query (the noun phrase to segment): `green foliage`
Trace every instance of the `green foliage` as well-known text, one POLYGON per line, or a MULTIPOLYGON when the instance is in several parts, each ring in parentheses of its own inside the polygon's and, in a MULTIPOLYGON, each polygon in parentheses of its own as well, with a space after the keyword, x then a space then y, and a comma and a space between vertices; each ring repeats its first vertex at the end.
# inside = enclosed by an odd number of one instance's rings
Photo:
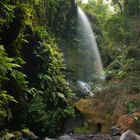
POLYGON ((7 95, 7 91, 5 91, 4 86, 4 82, 5 80, 9 80, 9 78, 7 76, 8 72, 12 72, 14 68, 18 67, 18 65, 12 62, 14 62, 14 59, 8 57, 3 47, 4 46, 0 46, 0 64, 1 62, 0 69, 0 125, 5 118, 6 117, 10 118, 11 116, 11 112, 9 108, 8 107, 9 102, 16 102, 16 101, 13 96, 12 96, 8 94, 7 95))
POLYGON ((63 63, 63 55, 58 49, 57 43, 52 35, 48 34, 46 31, 46 25, 48 30, 49 31, 53 31, 53 34, 59 34, 61 37, 65 30, 67 22, 68 14, 72 4, 72 1, 47 0, 21 0, 23 1, 15 0, 12 1, 8 0, 0 0, 0 43, 4 45, 4 47, 0 46, 0 114, 0 126, 6 118, 6 123, 9 123, 14 129, 19 127, 24 124, 29 125, 32 129, 36 128, 36 130, 39 134, 47 132, 50 135, 54 135, 62 130, 64 120, 68 117, 74 117, 74 109, 70 104, 72 92, 69 87, 65 77, 62 72, 65 68, 65 65, 63 63), (30 73, 33 69, 25 66, 33 65, 31 64, 35 64, 35 72, 30 73), (32 56, 28 62, 25 56, 27 55, 29 51, 32 56), (27 54, 23 52, 25 45, 27 48, 27 54), (28 116, 30 116, 30 121, 26 121, 28 116), (29 27, 33 28, 30 30, 26 29, 29 27), (30 80, 35 78, 36 81, 30 80), (38 126, 32 127, 33 124, 38 126), (41 25, 45 27, 39 26, 41 25), (9 119, 7 122, 7 118, 9 119))
POLYGON ((11 103, 16 105, 20 104, 21 107, 21 99, 23 103, 23 99, 24 99, 26 103, 25 95, 27 98, 27 94, 25 93, 30 93, 30 91, 27 84, 28 82, 25 80, 26 76, 26 75, 19 71, 20 67, 21 67, 20 64, 25 62, 20 58, 12 58, 8 57, 7 53, 6 53, 4 48, 2 47, 4 46, 0 46, 0 63, 1 61, 0 70, 0 119, 0 123, 3 123, 3 120, 6 119, 10 120, 11 119, 13 114, 11 112, 14 110, 10 106, 11 103), (10 87, 14 88, 12 89, 8 88, 10 87))
MULTIPOLYGON (((61 1, 59 0, 47 0, 47 2, 44 0, 42 0, 42 1, 39 8, 42 8, 41 11, 42 12, 37 13, 38 17, 39 16, 40 16, 42 21, 42 25, 46 24, 48 29, 54 33, 54 34, 59 36, 61 37, 63 36, 64 38, 67 34, 67 32, 65 32, 67 28, 69 28, 68 22, 70 21, 71 15, 74 11, 73 7, 75 6, 74 4, 74 0, 61 1), (40 14, 42 15, 38 15, 38 14, 40 14)), ((37 10, 40 11, 41 10, 40 9, 37 10)))
POLYGON ((126 17, 120 14, 117 14, 111 17, 111 18, 107 20, 105 27, 106 28, 108 37, 114 41, 122 43, 126 43, 127 44, 131 42, 133 39, 134 41, 135 35, 130 29, 130 25, 129 22, 126 17))
POLYGON ((7 79, 6 76, 6 74, 9 72, 7 71, 12 71, 12 68, 14 68, 18 66, 18 65, 11 63, 15 60, 12 58, 8 58, 8 57, 3 46, 1 44, 0 49, 0 60, 1 64, 0 69, 0 78, 1 82, 3 79, 7 79))
POLYGON ((38 31, 37 34, 39 34, 41 38, 43 37, 47 39, 47 43, 42 46, 42 50, 37 51, 36 49, 35 53, 37 58, 41 60, 40 61, 46 62, 45 66, 44 64, 40 65, 41 69, 42 69, 41 73, 38 74, 38 78, 40 79, 40 86, 42 89, 47 91, 47 95, 45 95, 49 97, 46 100, 54 101, 56 105, 54 106, 57 106, 57 104, 60 104, 61 100, 65 102, 67 97, 69 97, 69 96, 71 92, 68 87, 67 84, 66 79, 65 81, 64 76, 61 71, 65 69, 65 65, 63 64, 62 53, 60 53, 56 45, 56 44, 53 39, 51 39, 47 33, 48 32, 42 31, 38 31), (48 54, 47 58, 45 58, 46 54, 48 54))
POLYGON ((140 66, 139 59, 139 55, 140 53, 138 49, 136 48, 138 47, 131 47, 131 46, 127 48, 124 48, 125 50, 120 56, 116 57, 116 58, 106 69, 106 75, 107 79, 111 79, 110 80, 114 78, 115 79, 122 79, 131 77, 130 78, 132 82, 135 79, 131 78, 132 77, 138 77, 140 71, 139 66, 140 66))
MULTIPOLYGON (((109 99, 113 100, 116 99, 120 102, 121 96, 129 96, 129 99, 124 97, 122 99, 126 101, 124 104, 127 113, 139 112, 140 106, 139 99, 133 99, 139 97, 140 89, 140 84, 139 86, 140 80, 140 53, 139 48, 140 44, 139 37, 140 31, 138 26, 140 22, 139 19, 140 11, 139 4, 140 6, 139 0, 112 0, 111 6, 113 6, 113 12, 108 9, 107 10, 103 8, 99 10, 96 6, 96 1, 92 0, 89 4, 82 6, 86 12, 92 24, 93 29, 96 35, 97 40, 101 54, 104 66, 105 66, 105 72, 106 76, 107 84, 102 92, 97 95, 101 100, 101 96, 105 98, 104 94, 108 88, 108 90, 106 94, 107 100, 109 99), (108 10, 110 13, 107 12, 108 10), (133 97, 130 96, 135 96, 133 97)), ((100 5, 103 6, 102 2, 99 0, 100 5)))
POLYGON ((139 0, 134 0, 136 1, 130 0, 127 1, 125 0, 124 5, 124 11, 127 15, 132 16, 136 15, 139 16, 140 14, 140 6, 139 8, 140 4, 139 0))
POLYGON ((16 102, 16 101, 13 96, 8 95, 6 91, 0 91, 0 126, 2 124, 4 119, 7 117, 9 121, 9 118, 10 120, 12 116, 10 108, 8 106, 9 102, 16 102))
POLYGON ((119 56, 107 67, 105 71, 106 79, 109 79, 110 80, 116 77, 120 77, 120 78, 124 76, 125 74, 124 68, 125 66, 126 60, 124 54, 123 56, 119 56))
POLYGON ((91 130, 89 130, 89 126, 87 122, 84 122, 82 125, 76 128, 75 127, 74 133, 79 134, 90 134, 91 132, 91 130))
POLYGON ((65 115, 64 110, 61 108, 56 109, 58 110, 46 110, 47 106, 44 102, 44 99, 39 95, 37 95, 31 102, 29 109, 29 112, 30 116, 29 114, 30 119, 29 124, 30 122, 30 127, 38 134, 43 134, 51 136, 55 136, 57 133, 62 131, 63 123, 62 124, 64 117, 63 115, 65 115))
MULTIPOLYGON (((0 125, 8 118, 11 124, 11 117, 13 123, 17 122, 19 126, 24 123, 39 134, 47 134, 51 136, 54 135, 62 130, 64 121, 68 117, 74 116, 74 110, 70 103, 71 101, 72 92, 70 89, 63 73, 66 68, 63 61, 63 55, 58 48, 58 41, 60 39, 55 37, 51 34, 54 34, 66 40, 67 36, 69 43, 65 42, 67 47, 66 52, 75 58, 78 52, 82 56, 83 52, 77 51, 75 46, 80 42, 83 43, 83 41, 73 37, 77 28, 75 25, 76 21, 73 15, 77 16, 75 10, 74 0, 61 1, 59 0, 21 0, 23 1, 15 0, 12 1, 8 0, 0 0, 0 43, 4 45, 4 47, 0 46, 0 125), (22 51, 26 48, 26 55, 22 51), (26 28, 32 26, 30 31, 26 28), (73 51, 69 49, 72 45, 73 51), (20 121, 23 117, 25 121, 20 121), (68 38, 72 35, 72 39, 68 38), (10 30, 12 31, 10 37, 10 30), (9 39, 13 36, 12 40, 9 39), (74 33, 71 35, 68 33, 74 33), (12 58, 8 56, 14 56, 12 58)), ((140 92, 139 84, 140 80, 139 76, 140 72, 139 51, 139 27, 139 1, 130 0, 112 1, 115 8, 115 12, 111 12, 106 4, 101 0, 97 2, 93 0, 86 5, 82 5, 91 21, 104 62, 106 67, 107 80, 122 80, 122 82, 115 86, 115 89, 123 88, 129 93, 134 94, 140 92)), ((132 101, 125 104, 127 113, 130 113, 139 108, 139 101, 132 101)), ((87 131, 88 127, 85 123, 81 128, 77 128, 76 133, 87 131)), ((73 69, 78 69, 80 71, 75 59, 73 59, 75 65, 73 69)), ((100 90, 100 83, 95 88, 96 92, 100 90)), ((64 40, 59 44, 64 45, 64 40)))
POLYGON ((9 0, 4 0, 0 1, 0 9, 1 7, 0 12, 0 30, 1 32, 1 28, 4 24, 8 25, 9 22, 11 22, 14 16, 14 10, 15 6, 11 5, 9 5, 9 0))
POLYGON ((57 45, 55 41, 52 36, 49 35, 43 27, 37 27, 35 31, 35 33, 40 42, 41 45, 34 48, 33 53, 34 60, 36 61, 36 67, 40 69, 36 69, 36 73, 34 75, 38 81, 37 85, 32 83, 32 84, 35 88, 31 89, 31 92, 34 96, 29 106, 29 113, 30 119, 28 123, 30 128, 32 129, 39 134, 41 133, 43 134, 47 133, 47 135, 51 136, 56 134, 61 131, 62 131, 63 125, 64 120, 68 117, 73 117, 74 115, 74 111, 73 107, 69 103, 71 98, 72 92, 69 87, 62 72, 65 69, 65 65, 63 64, 62 53, 60 53, 57 47, 57 45), (33 124, 36 126, 31 127, 31 124, 33 124), (43 42, 42 44, 42 40, 44 40, 43 42), (40 90, 35 90, 38 89, 40 90))
POLYGON ((140 107, 140 100, 135 100, 137 99, 130 101, 125 103, 126 113, 130 113, 130 114, 134 112, 139 111, 140 107))

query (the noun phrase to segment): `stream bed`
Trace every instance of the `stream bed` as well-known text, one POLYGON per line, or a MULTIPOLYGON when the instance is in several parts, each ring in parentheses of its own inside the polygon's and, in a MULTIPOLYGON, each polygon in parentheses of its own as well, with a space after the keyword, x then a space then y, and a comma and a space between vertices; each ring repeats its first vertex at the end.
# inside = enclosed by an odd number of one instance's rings
POLYGON ((78 135, 74 134, 67 134, 62 136, 61 136, 56 139, 45 138, 42 140, 119 140, 120 138, 120 136, 112 136, 108 134, 95 134, 91 135, 79 134, 80 135, 76 134, 78 135))

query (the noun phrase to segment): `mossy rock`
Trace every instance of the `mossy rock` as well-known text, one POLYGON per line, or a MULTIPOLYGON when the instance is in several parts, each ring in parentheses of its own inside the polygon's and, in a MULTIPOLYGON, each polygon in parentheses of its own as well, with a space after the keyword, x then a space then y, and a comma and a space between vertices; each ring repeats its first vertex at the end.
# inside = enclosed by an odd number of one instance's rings
MULTIPOLYGON (((96 94, 95 95, 93 98, 89 99, 82 99, 75 103, 75 106, 78 111, 84 116, 85 116, 87 122, 90 127, 93 127, 93 132, 97 130, 103 133, 110 133, 111 127, 117 124, 117 122, 118 118, 127 113, 126 103, 132 102, 139 99, 140 97, 139 91, 138 93, 132 94, 135 91, 133 90, 132 90, 130 95, 129 92, 130 92, 128 88, 132 89, 132 84, 128 87, 127 83, 125 86, 125 82, 124 80, 122 81, 118 81, 118 83, 114 83, 115 86, 104 88, 100 93, 96 94)), ((130 111, 136 112, 138 109, 139 111, 139 106, 134 107, 130 109, 132 110, 130 111)), ((135 132, 139 131, 139 127, 134 127, 137 129, 132 128, 132 130, 137 131, 135 132)), ((125 81, 128 82, 130 81, 125 81)))
POLYGON ((9 140, 15 138, 15 135, 13 133, 7 132, 6 132, 4 136, 3 135, 1 140, 9 140))
POLYGON ((23 134, 23 138, 26 138, 32 140, 37 140, 38 138, 34 133, 27 128, 25 128, 21 130, 22 134, 23 134))
POLYGON ((105 105, 101 100, 95 99, 81 99, 81 100, 75 103, 75 107, 85 116, 90 129, 94 132, 102 131, 100 132, 105 133, 111 132, 110 131, 111 127, 114 121, 115 121, 116 115, 113 115, 112 112, 108 113, 105 107, 105 105))

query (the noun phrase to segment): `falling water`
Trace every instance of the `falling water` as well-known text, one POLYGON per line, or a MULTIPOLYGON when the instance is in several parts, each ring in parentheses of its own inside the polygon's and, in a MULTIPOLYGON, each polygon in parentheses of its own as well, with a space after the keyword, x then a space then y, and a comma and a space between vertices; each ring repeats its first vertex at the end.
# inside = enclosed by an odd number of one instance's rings
POLYGON ((91 98, 94 94, 91 92, 91 88, 90 85, 89 85, 86 83, 82 81, 78 81, 77 84, 78 82, 79 90, 81 90, 81 91, 84 95, 91 96, 91 98))
POLYGON ((100 56, 98 49, 98 48, 95 37, 94 38, 94 34, 93 32, 89 21, 86 15, 83 10, 79 7, 78 8, 78 22, 79 28, 78 33, 81 37, 83 40, 82 44, 80 45, 83 46, 84 46, 84 48, 80 47, 80 49, 86 53, 86 55, 88 55, 91 57, 86 56, 84 59, 85 63, 86 61, 87 66, 88 66, 90 62, 90 66, 91 66, 90 68, 89 68, 85 66, 83 69, 88 69, 90 70, 92 66, 94 68, 95 75, 94 73, 95 76, 96 73, 96 77, 102 80, 106 79, 105 78, 103 71, 103 68, 100 56))

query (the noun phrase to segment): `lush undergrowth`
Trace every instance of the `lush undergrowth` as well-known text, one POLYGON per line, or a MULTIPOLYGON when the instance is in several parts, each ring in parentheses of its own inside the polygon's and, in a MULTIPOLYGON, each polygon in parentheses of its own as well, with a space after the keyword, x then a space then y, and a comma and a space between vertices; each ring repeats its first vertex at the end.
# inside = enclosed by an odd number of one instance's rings
POLYGON ((71 104, 70 105, 72 92, 69 87, 63 73, 65 69, 65 65, 63 63, 63 54, 59 51, 58 46, 58 40, 61 35, 62 37, 65 30, 66 22, 69 12, 73 5, 73 1, 61 2, 63 1, 49 0, 48 1, 42 0, 38 0, 34 1, 30 0, 25 0, 21 1, 15 0, 11 2, 10 0, 2 0, 0 3, 0 124, 1 130, 4 129, 18 130, 24 127, 28 127, 38 135, 43 135, 54 136, 62 131, 63 131, 63 124, 66 119, 74 116, 74 110, 71 104), (59 36, 56 39, 55 35, 59 36))
MULTIPOLYGON (((71 101, 72 92, 67 82, 64 74, 71 74, 69 78, 74 77, 78 74, 80 74, 80 70, 75 60, 77 53, 77 44, 83 41, 76 37, 77 30, 77 15, 75 1, 73 0, 27 0, 1 0, 0 3, 0 130, 7 129, 14 130, 18 130, 26 126, 38 135, 43 135, 54 136, 63 131, 63 124, 66 119, 74 116, 74 110, 71 101), (65 66, 63 60, 63 55, 59 49, 63 50, 65 54, 65 58, 70 57, 69 65, 65 66)), ((106 89, 112 88, 110 97, 116 96, 114 93, 126 90, 128 94, 134 94, 136 95, 140 93, 140 88, 139 84, 140 80, 140 41, 139 37, 140 33, 139 20, 140 15, 139 0, 124 0, 116 1, 112 0, 112 5, 111 9, 101 0, 98 1, 92 0, 87 4, 81 4, 79 0, 76 2, 81 6, 86 13, 90 20, 94 31, 104 65, 107 84, 106 89)), ((124 103, 127 113, 132 113, 140 108, 140 100, 132 100, 124 103)), ((96 77, 91 77, 90 81, 96 82, 96 77)), ((85 52, 79 52, 82 56, 85 52)))

